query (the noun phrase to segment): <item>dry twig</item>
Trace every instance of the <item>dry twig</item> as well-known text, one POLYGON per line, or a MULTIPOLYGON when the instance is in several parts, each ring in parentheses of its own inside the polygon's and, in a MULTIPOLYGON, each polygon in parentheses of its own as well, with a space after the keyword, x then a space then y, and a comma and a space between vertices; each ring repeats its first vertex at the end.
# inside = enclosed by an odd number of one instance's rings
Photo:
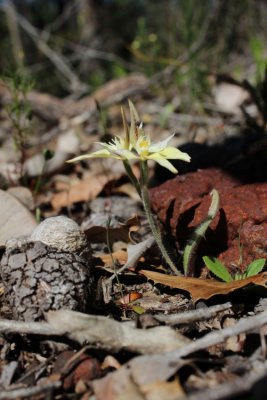
MULTIPOLYGON (((51 394, 52 396, 53 391, 60 388, 62 384, 62 383, 58 381, 56 382, 51 382, 44 384, 32 387, 23 388, 10 390, 1 391, 0 396, 0 400, 7 400, 7 399, 11 400, 21 398, 25 399, 26 398, 32 398, 32 396, 34 396, 47 393, 47 395, 51 394)), ((51 397, 46 397, 49 398, 53 398, 51 397)))
POLYGON ((166 324, 171 325, 186 324, 203 320, 206 320, 216 316, 220 312, 230 309, 233 305, 229 302, 226 303, 205 308, 199 308, 195 310, 191 310, 186 312, 168 315, 154 315, 153 317, 157 320, 166 324))
POLYGON ((255 394, 250 398, 257 399, 262 399, 266 396, 260 397, 257 396, 261 393, 263 394, 265 391, 267 376, 267 361, 265 361, 256 369, 254 369, 250 372, 241 377, 236 378, 238 379, 233 380, 217 385, 214 387, 198 391, 194 394, 190 395, 185 398, 188 400, 215 400, 226 399, 233 396, 238 396, 243 395, 252 389, 254 385, 264 379, 257 389, 255 389, 255 394))

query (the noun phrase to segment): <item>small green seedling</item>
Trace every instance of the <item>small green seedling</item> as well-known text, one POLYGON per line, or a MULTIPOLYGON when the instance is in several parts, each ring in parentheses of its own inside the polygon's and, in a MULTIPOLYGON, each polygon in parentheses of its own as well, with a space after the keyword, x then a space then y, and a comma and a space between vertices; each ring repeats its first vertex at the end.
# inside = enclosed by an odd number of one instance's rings
POLYGON ((230 282, 245 279, 256 275, 262 271, 265 265, 266 259, 258 259, 251 262, 244 273, 238 272, 232 276, 227 269, 224 264, 223 264, 215 257, 211 258, 207 256, 203 256, 203 260, 206 266, 214 275, 220 279, 225 282, 230 282))

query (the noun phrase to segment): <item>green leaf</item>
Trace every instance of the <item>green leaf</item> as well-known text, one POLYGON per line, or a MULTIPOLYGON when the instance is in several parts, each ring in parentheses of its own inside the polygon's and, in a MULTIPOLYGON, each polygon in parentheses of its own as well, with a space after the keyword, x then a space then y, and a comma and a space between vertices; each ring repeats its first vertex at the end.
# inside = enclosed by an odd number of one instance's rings
POLYGON ((256 275, 262 271, 264 267, 266 260, 267 259, 257 259, 250 263, 246 270, 246 277, 250 277, 256 275))
POLYGON ((205 256, 204 255, 203 260, 208 269, 215 275, 222 280, 226 282, 230 282, 233 280, 232 277, 224 265, 216 258, 211 258, 207 256, 205 256))

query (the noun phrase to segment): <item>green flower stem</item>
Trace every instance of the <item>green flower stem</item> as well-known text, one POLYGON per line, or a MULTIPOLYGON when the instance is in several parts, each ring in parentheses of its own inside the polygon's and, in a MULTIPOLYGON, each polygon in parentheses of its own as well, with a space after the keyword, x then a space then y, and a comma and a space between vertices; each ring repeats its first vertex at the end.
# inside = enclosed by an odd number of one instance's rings
POLYGON ((147 186, 148 180, 148 172, 147 161, 140 161, 141 171, 141 198, 143 202, 144 208, 150 227, 151 231, 160 250, 165 260, 176 275, 181 276, 182 274, 180 273, 171 259, 163 243, 161 233, 153 216, 151 210, 149 195, 147 186))
POLYGON ((129 161, 125 160, 123 161, 124 167, 125 169, 127 174, 135 188, 141 199, 142 199, 141 193, 140 184, 137 179, 135 175, 133 173, 131 167, 128 162, 129 161))

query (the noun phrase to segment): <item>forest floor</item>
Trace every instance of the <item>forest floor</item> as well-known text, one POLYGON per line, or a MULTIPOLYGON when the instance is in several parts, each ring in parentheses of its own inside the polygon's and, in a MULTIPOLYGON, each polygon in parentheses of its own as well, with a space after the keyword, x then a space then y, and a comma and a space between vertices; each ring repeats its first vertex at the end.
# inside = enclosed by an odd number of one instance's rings
MULTIPOLYGON (((0 399, 95 399, 100 400, 131 399, 154 400, 206 399, 264 399, 267 376, 266 345, 267 324, 266 275, 263 264, 256 261, 267 259, 267 143, 264 114, 250 87, 225 79, 213 84, 213 95, 190 114, 182 113, 180 93, 172 87, 167 91, 150 91, 151 82, 141 75, 132 75, 106 84, 93 95, 77 101, 58 99, 49 95, 35 92, 14 95, 2 81, 0 85, 0 181, 1 308, 0 331, 0 399), (170 144, 191 155, 191 162, 173 161, 180 174, 175 175, 153 162, 149 163, 150 201, 170 256, 181 275, 175 275, 163 258, 152 235, 138 194, 127 176, 120 160, 100 158, 86 159, 77 163, 66 163, 70 158, 99 150, 98 142, 106 142, 124 133, 120 110, 122 104, 129 120, 127 98, 132 99, 144 124, 144 130, 155 143, 175 133, 170 144), (183 254, 188 243, 194 243, 194 232, 208 217, 214 188, 218 192, 220 200, 218 209, 191 255, 186 277, 183 271, 183 254), (209 270, 202 259, 207 255, 218 265, 225 265, 221 279, 209 270)), ((141 174, 137 163, 131 163, 134 173, 138 180, 141 174)))

